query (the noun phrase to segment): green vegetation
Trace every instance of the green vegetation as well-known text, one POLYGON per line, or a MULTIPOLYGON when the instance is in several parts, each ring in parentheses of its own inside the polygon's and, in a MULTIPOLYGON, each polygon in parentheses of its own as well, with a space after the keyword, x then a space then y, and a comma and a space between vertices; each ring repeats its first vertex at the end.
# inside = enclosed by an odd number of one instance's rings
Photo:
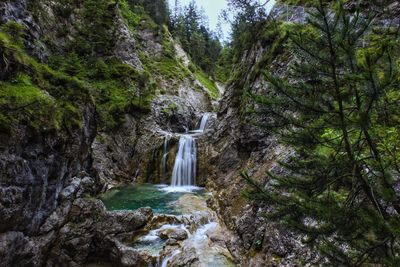
MULTIPOLYGON (((0 47, 1 87, 0 117, 1 129, 10 129, 24 122, 38 130, 58 129, 68 127, 77 128, 81 127, 82 113, 85 106, 94 105, 98 114, 99 130, 112 131, 124 122, 125 114, 140 115, 150 110, 150 103, 157 90, 157 85, 161 80, 182 81, 193 73, 207 89, 213 98, 218 97, 218 90, 212 80, 208 78, 211 74, 206 74, 195 65, 191 71, 175 56, 175 49, 166 24, 171 25, 166 1, 119 0, 94 0, 74 1, 64 0, 56 3, 54 7, 57 16, 69 23, 70 27, 55 25, 55 36, 47 36, 42 40, 52 52, 46 63, 41 63, 26 53, 23 42, 27 38, 24 27, 12 21, 0 27, 0 47), (160 56, 148 55, 139 51, 144 70, 140 71, 115 58, 114 51, 118 38, 117 29, 119 23, 115 18, 120 14, 134 36, 142 29, 152 30, 162 43, 163 49, 160 56)), ((30 5, 39 20, 46 22, 45 12, 33 1, 30 5)), ((193 27, 198 31, 200 26, 198 17, 195 18, 193 27)), ((206 31, 202 36, 208 38, 210 33, 206 31)), ((198 11, 193 5, 191 14, 198 11)), ((211 38, 207 45, 218 40, 211 38)), ((221 74, 223 80, 228 76, 221 74)), ((204 69, 209 65, 202 65, 204 69)))
MULTIPOLYGON (((85 105, 95 104, 99 117, 101 129, 110 131, 123 122, 125 113, 138 114, 148 112, 154 89, 154 85, 151 81, 150 74, 146 71, 138 71, 110 56, 114 48, 116 38, 112 34, 115 28, 114 19, 118 9, 115 1, 95 1, 87 0, 82 3, 80 15, 82 19, 74 26, 78 32, 76 38, 64 45, 65 51, 54 50, 47 64, 40 63, 27 54, 24 50, 23 43, 25 36, 25 29, 20 25, 11 21, 0 28, 0 50, 1 58, 0 63, 2 71, 1 76, 2 81, 0 109, 1 113, 0 120, 2 129, 9 130, 19 124, 24 123, 38 130, 59 129, 62 125, 68 127, 81 127, 82 109, 85 105)), ((134 12, 128 12, 126 1, 120 1, 123 14, 133 16, 134 12)), ((72 3, 67 3, 60 12, 68 12, 63 9, 73 10, 72 3)), ((131 16, 130 26, 134 27, 133 23, 138 22, 131 16)))
POLYGON ((196 5, 195 1, 192 0, 189 4, 182 9, 176 1, 170 21, 169 27, 171 32, 176 39, 179 40, 183 48, 191 58, 194 63, 210 76, 215 76, 217 64, 222 48, 222 46, 216 34, 214 33, 206 27, 206 20, 201 12, 196 5))
POLYGON ((222 83, 227 83, 230 78, 232 69, 232 50, 230 46, 227 45, 222 49, 215 67, 214 76, 216 80, 222 83))
POLYGON ((306 25, 284 24, 279 29, 284 32, 276 35, 264 60, 270 61, 285 55, 282 46, 296 56, 283 78, 265 70, 265 79, 269 82, 268 95, 254 95, 250 96, 261 106, 259 111, 270 119, 261 126, 268 131, 279 136, 281 143, 293 148, 296 154, 280 165, 287 171, 278 173, 268 173, 270 180, 268 188, 257 183, 244 172, 243 177, 252 186, 246 195, 256 201, 261 201, 273 207, 273 211, 265 215, 271 220, 275 220, 291 230, 305 235, 304 242, 328 258, 333 266, 398 266, 400 262, 399 254, 400 248, 400 199, 397 190, 400 173, 399 143, 400 65, 400 36, 397 28, 379 28, 374 22, 375 14, 371 12, 362 19, 344 8, 342 2, 336 1, 334 17, 326 6, 322 6, 322 0, 306 25))
POLYGON ((175 110, 177 110, 178 107, 177 106, 175 103, 171 103, 167 106, 169 107, 167 107, 162 110, 162 114, 163 113, 166 115, 171 116, 175 110))
POLYGON ((60 128, 62 123, 67 128, 79 126, 79 103, 86 102, 90 102, 90 98, 88 94, 88 88, 81 82, 75 78, 69 76, 64 73, 55 71, 45 64, 38 63, 35 59, 26 54, 22 46, 22 41, 24 37, 24 28, 14 22, 10 22, 0 27, 0 53, 1 57, 0 64, 3 71, 0 92, 1 97, 0 106, 0 128, 4 131, 11 131, 14 125, 24 124, 33 128, 39 131, 46 131, 60 128))
POLYGON ((8 127, 12 124, 18 123, 19 124, 24 124, 31 123, 32 126, 36 128, 44 124, 48 127, 52 127, 59 128, 58 114, 54 113, 56 110, 56 103, 52 97, 46 94, 35 85, 32 82, 29 76, 19 74, 14 79, 9 82, 0 82, 0 105, 1 109, 0 120, 0 127, 4 130, 9 130, 8 127))
POLYGON ((219 98, 220 94, 218 89, 216 85, 203 71, 199 70, 198 69, 195 73, 196 78, 197 78, 202 85, 206 88, 212 98, 215 99, 219 98))
MULTIPOLYGON (((148 0, 128 0, 129 4, 136 7, 137 8, 143 8, 144 11, 145 9, 146 14, 150 14, 152 18, 152 21, 159 25, 167 25, 169 22, 169 13, 168 4, 167 0, 154 0, 150 1, 148 0)), ((137 11, 135 8, 135 13, 137 13, 137 11)))

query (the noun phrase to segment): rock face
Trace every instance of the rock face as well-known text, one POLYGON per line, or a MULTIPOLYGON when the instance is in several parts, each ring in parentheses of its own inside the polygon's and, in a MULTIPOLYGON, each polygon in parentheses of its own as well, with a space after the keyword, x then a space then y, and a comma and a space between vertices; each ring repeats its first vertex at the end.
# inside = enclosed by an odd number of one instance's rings
MULTIPOLYGON (((160 152, 163 148, 165 132, 182 132, 195 126, 203 113, 212 109, 207 91, 200 86, 192 74, 186 74, 179 79, 167 79, 156 72, 157 94, 147 115, 126 115, 124 124, 113 132, 99 132, 95 105, 90 101, 80 104, 81 125, 73 129, 63 127, 59 130, 49 131, 45 129, 37 130, 21 125, 11 134, 0 132, 0 266, 81 266, 89 262, 110 262, 119 266, 141 266, 152 261, 149 255, 141 254, 124 244, 125 238, 132 238, 135 232, 145 226, 152 216, 151 210, 144 209, 134 212, 106 212, 102 203, 89 198, 113 185, 124 182, 169 182, 170 175, 160 175, 160 152)), ((28 36, 24 46, 30 55, 42 62, 46 62, 52 50, 64 51, 69 43, 77 39, 81 24, 85 23, 81 1, 64 1, 64 6, 60 2, 47 0, 39 1, 10 0, 0 2, 0 24, 15 21, 26 26, 28 36), (55 46, 48 49, 42 40, 48 40, 55 46), (29 5, 34 2, 35 8, 34 12, 29 5)), ((110 33, 115 43, 108 56, 116 58, 139 71, 143 70, 138 46, 152 60, 156 62, 165 48, 159 36, 144 25, 134 36, 119 12, 115 12, 110 33)), ((173 163, 173 151, 177 140, 171 141, 171 153, 168 163, 170 167, 173 163)), ((181 233, 170 238, 183 238, 181 233)), ((181 50, 179 57, 185 57, 181 50)), ((115 6, 108 6, 114 11, 115 6)))
POLYGON ((143 208, 133 212, 127 211, 107 212, 104 206, 100 200, 76 199, 72 204, 68 215, 69 219, 68 223, 64 224, 57 235, 49 253, 49 257, 48 266, 81 266, 88 262, 112 262, 121 266, 137 266, 144 265, 146 255, 142 255, 131 248, 123 244, 124 238, 129 238, 133 236, 133 232, 140 229, 145 226, 152 216, 152 211, 148 208, 143 208))
POLYGON ((210 131, 208 138, 211 142, 205 144, 200 157, 208 159, 205 164, 209 174, 207 184, 214 192, 215 199, 212 204, 228 227, 236 233, 236 237, 230 244, 230 250, 242 266, 283 266, 310 265, 315 264, 321 259, 300 243, 301 237, 289 232, 266 220, 263 216, 271 207, 250 201, 243 196, 243 192, 248 187, 239 174, 244 170, 247 171, 252 178, 264 185, 268 183, 267 171, 283 172, 277 162, 286 160, 293 153, 290 149, 280 145, 275 136, 255 126, 248 122, 268 122, 268 116, 257 116, 240 112, 243 110, 258 108, 255 103, 242 97, 241 90, 248 87, 252 93, 261 94, 268 94, 268 87, 258 70, 267 69, 277 75, 283 75, 291 60, 283 51, 265 62, 265 58, 271 48, 271 43, 264 44, 260 42, 253 45, 252 49, 245 52, 239 65, 242 76, 227 87, 220 104, 217 121, 214 129, 210 131))
POLYGON ((38 42, 39 38, 42 34, 42 30, 34 20, 31 13, 27 11, 28 0, 19 0, 17 1, 2 1, 0 4, 0 24, 6 23, 8 21, 15 21, 25 26, 27 30, 27 36, 26 40, 25 45, 28 51, 40 61, 46 60, 48 56, 48 52, 46 48, 38 42))
MULTIPOLYGON (((203 114, 210 109, 209 102, 201 103, 202 99, 194 98, 196 102, 192 102, 182 97, 167 95, 162 95, 155 98, 151 106, 151 111, 148 115, 141 118, 135 118, 127 115, 124 124, 117 132, 107 133, 99 133, 92 145, 93 153, 93 164, 103 184, 108 184, 126 182, 170 183, 170 179, 174 162, 175 155, 180 137, 174 133, 185 133, 187 130, 196 128, 203 114), (166 159, 166 170, 162 171, 162 160, 164 152, 164 148, 165 138, 170 138, 168 144, 168 155, 166 159)), ((201 175, 199 181, 204 185, 205 175, 201 175)))
POLYGON ((138 253, 122 243, 123 239, 132 236, 133 232, 144 227, 152 217, 152 212, 150 208, 143 208, 133 212, 128 211, 112 212, 107 212, 103 204, 100 200, 80 198, 89 189, 93 187, 93 179, 86 177, 82 179, 75 177, 70 185, 61 190, 58 206, 42 225, 35 236, 30 236, 21 231, 9 231, 0 235, 0 253, 2 260, 1 266, 81 266, 91 261, 100 262, 112 262, 121 266, 141 266, 145 264, 147 255, 138 253))
POLYGON ((1 185, 0 192, 0 215, 2 219, 0 231, 22 231, 28 233, 36 233, 43 222, 56 207, 58 198, 63 187, 68 184, 68 180, 82 171, 90 172, 90 146, 95 135, 93 107, 86 107, 86 115, 83 119, 84 125, 72 133, 75 137, 71 139, 66 133, 48 134, 41 134, 25 128, 19 128, 15 136, 5 136, 1 137, 0 166, 1 185))
POLYGON ((127 25, 124 23, 122 18, 118 16, 116 19, 116 24, 117 34, 116 32, 117 40, 116 45, 114 49, 114 53, 118 59, 134 68, 139 70, 143 70, 142 64, 137 54, 136 41, 133 37, 127 25))

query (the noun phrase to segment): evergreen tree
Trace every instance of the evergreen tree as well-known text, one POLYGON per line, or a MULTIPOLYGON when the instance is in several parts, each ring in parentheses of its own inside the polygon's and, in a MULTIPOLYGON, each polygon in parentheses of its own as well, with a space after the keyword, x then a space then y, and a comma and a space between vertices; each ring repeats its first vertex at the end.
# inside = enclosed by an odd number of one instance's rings
POLYGON ((351 12, 345 8, 343 2, 337 1, 328 6, 325 1, 320 0, 304 25, 294 25, 288 33, 292 52, 295 57, 286 78, 277 77, 269 73, 264 74, 270 85, 270 91, 267 96, 253 96, 262 105, 263 111, 273 120, 264 126, 280 135, 280 140, 295 150, 295 155, 281 165, 289 171, 287 175, 269 174, 271 180, 266 188, 257 184, 244 172, 243 177, 254 187, 249 196, 274 206, 274 211, 267 216, 304 235, 306 243, 317 248, 336 265, 357 266, 368 264, 382 264, 386 266, 400 266, 400 196, 398 188, 400 181, 399 157, 400 109, 400 76, 399 72, 400 52, 399 28, 389 27, 385 28, 379 27, 377 13, 370 12, 361 14, 361 9, 354 6, 351 12))
MULTIPOLYGON (((214 73, 219 56, 222 49, 222 45, 216 35, 207 27, 208 21, 203 11, 198 8, 195 1, 191 1, 183 10, 183 13, 177 14, 181 8, 177 6, 174 7, 174 15, 170 24, 171 30, 175 38, 179 40, 183 48, 190 56, 193 62, 209 75, 214 77, 215 73, 214 73)), ((174 3, 177 5, 178 2, 174 3)))
POLYGON ((267 16, 265 8, 270 1, 268 0, 262 2, 253 0, 228 0, 229 8, 223 12, 222 16, 225 21, 230 21, 232 30, 230 46, 233 51, 233 56, 232 60, 235 64, 240 60, 243 52, 251 48, 253 44, 259 41, 264 30, 267 16))
POLYGON ((158 25, 168 24, 170 21, 170 13, 167 0, 130 0, 128 1, 131 5, 136 6, 134 5, 142 6, 144 9, 158 25))

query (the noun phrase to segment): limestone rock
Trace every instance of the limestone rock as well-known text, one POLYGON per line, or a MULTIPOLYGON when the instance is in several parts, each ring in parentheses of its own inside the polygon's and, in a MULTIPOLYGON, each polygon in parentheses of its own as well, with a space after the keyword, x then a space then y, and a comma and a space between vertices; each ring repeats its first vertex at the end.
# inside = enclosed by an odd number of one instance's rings
POLYGON ((131 33, 128 27, 123 20, 123 18, 118 16, 116 19, 116 27, 117 31, 116 35, 117 37, 117 41, 114 49, 114 53, 118 59, 134 68, 139 70, 143 70, 142 64, 138 56, 138 53, 136 49, 136 42, 131 33))
POLYGON ((167 229, 163 231, 158 235, 163 239, 171 239, 179 241, 181 241, 187 238, 188 236, 187 231, 186 231, 182 229, 167 229))

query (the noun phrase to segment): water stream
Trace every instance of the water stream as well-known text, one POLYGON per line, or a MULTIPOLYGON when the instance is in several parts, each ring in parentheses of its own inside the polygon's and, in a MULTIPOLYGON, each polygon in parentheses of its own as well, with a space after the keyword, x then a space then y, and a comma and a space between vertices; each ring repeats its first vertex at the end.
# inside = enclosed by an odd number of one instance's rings
POLYGON ((171 134, 167 133, 164 138, 163 154, 162 161, 162 174, 164 178, 166 175, 166 164, 168 159, 169 151, 169 143, 171 139, 171 134))
MULTIPOLYGON (((196 266, 212 267, 217 266, 235 266, 228 250, 224 245, 229 237, 229 233, 218 220, 216 213, 207 206, 207 199, 211 196, 202 188, 196 187, 197 149, 196 138, 206 130, 209 114, 205 114, 199 123, 198 129, 184 134, 179 134, 180 138, 173 169, 170 186, 146 184, 142 185, 131 185, 113 189, 100 196, 108 210, 133 210, 143 207, 151 207, 155 215, 153 219, 146 227, 144 231, 127 243, 137 250, 144 253, 154 259, 149 265, 158 267, 177 266, 186 266, 195 262, 196 266)), ((161 163, 164 176, 166 172, 166 163, 169 152, 169 143, 173 135, 167 132, 164 139, 163 156, 161 163)))
POLYGON ((202 117, 199 127, 197 130, 190 131, 191 134, 185 134, 180 137, 178 151, 176 155, 172 176, 171 183, 171 187, 194 186, 196 183, 197 153, 197 149, 196 145, 195 136, 204 132, 209 118, 209 113, 205 113, 202 117))
POLYGON ((197 156, 197 151, 195 139, 190 135, 182 135, 179 141, 179 147, 178 152, 176 156, 172 176, 171 182, 171 186, 175 187, 184 186, 192 186, 196 184, 196 178, 197 156))

